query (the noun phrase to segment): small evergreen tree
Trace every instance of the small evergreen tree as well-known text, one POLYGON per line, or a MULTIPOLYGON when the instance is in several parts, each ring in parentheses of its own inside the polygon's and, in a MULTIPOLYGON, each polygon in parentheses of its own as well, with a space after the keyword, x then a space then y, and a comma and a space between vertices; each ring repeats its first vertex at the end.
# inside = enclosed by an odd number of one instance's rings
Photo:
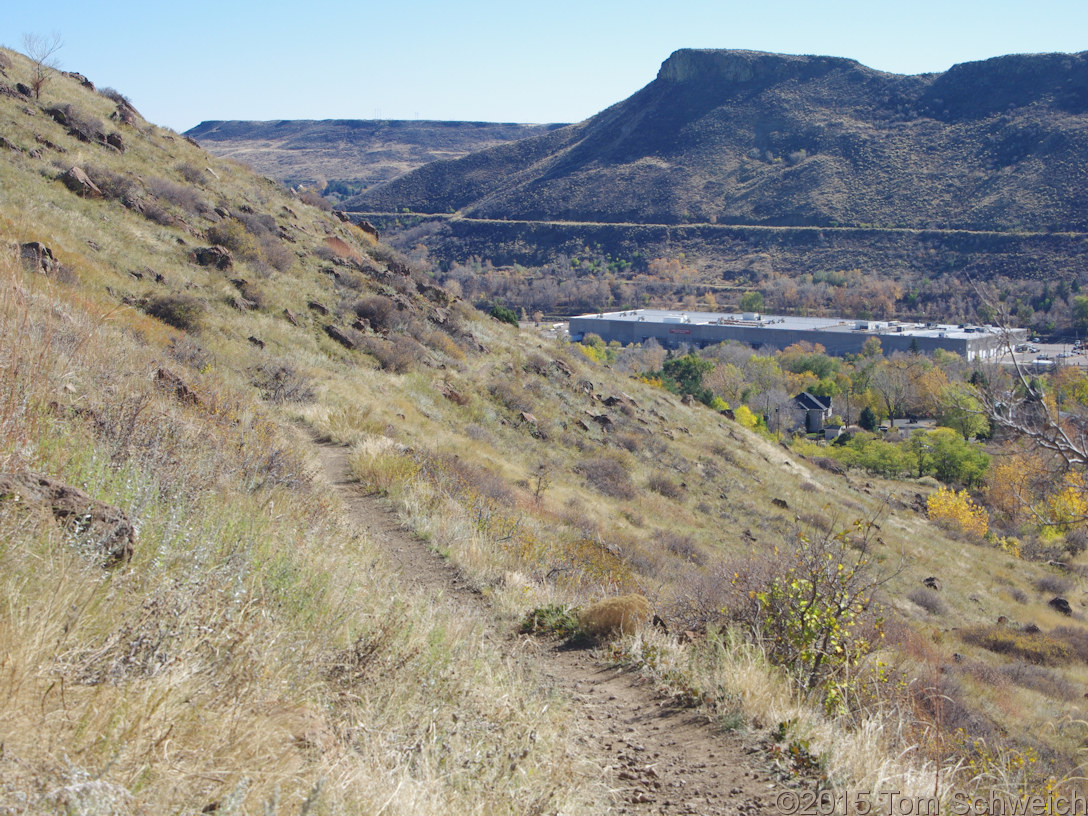
POLYGON ((860 413, 858 421, 859 426, 865 430, 870 431, 874 431, 878 425, 878 419, 871 407, 867 406, 860 413))
POLYGON ((515 312, 509 308, 501 305, 495 305, 490 312, 490 316, 495 319, 517 327, 519 326, 519 321, 515 312))

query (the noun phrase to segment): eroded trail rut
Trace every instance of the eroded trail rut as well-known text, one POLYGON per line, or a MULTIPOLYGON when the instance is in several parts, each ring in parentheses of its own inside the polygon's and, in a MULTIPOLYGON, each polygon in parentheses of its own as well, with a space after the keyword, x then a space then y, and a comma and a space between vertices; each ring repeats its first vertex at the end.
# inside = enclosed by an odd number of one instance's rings
MULTIPOLYGON (((773 769, 760 752, 737 736, 717 733, 705 718, 689 710, 673 706, 633 673, 602 664, 585 650, 566 650, 495 628, 494 636, 507 639, 548 683, 561 691, 580 714, 578 739, 588 757, 600 767, 603 781, 612 792, 614 814, 782 814, 775 804, 779 789, 773 769)), ((486 611, 487 601, 451 565, 401 528, 394 514, 375 497, 365 495, 350 478, 346 448, 322 443, 317 447, 326 478, 341 495, 353 521, 396 562, 407 585, 472 612, 486 611)))

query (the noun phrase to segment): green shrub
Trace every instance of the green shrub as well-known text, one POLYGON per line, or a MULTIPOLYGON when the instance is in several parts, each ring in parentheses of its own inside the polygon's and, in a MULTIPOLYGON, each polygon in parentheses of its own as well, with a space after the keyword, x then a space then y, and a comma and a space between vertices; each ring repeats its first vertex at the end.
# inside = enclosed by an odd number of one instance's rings
POLYGON ((524 634, 551 636, 568 640, 576 638, 583 635, 576 610, 568 606, 556 604, 551 604, 528 611, 519 627, 519 631, 524 634))
POLYGON ((518 327, 519 323, 518 318, 514 311, 502 305, 496 305, 491 310, 489 314, 493 318, 502 322, 518 327))

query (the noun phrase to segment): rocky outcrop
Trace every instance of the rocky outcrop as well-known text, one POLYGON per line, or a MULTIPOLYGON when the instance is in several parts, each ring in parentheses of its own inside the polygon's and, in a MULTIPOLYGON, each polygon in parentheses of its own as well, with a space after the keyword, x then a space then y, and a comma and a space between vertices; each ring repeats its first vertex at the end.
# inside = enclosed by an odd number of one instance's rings
POLYGON ((103 194, 100 188, 98 188, 83 169, 77 166, 73 166, 60 177, 60 179, 68 189, 82 197, 100 198, 103 194))
POLYGON ((357 347, 357 341, 349 334, 335 325, 327 325, 324 330, 328 336, 349 350, 355 350, 357 347))
POLYGON ((231 269, 233 266, 233 256, 229 249, 216 245, 214 246, 198 248, 194 251, 194 259, 196 263, 202 266, 212 266, 219 270, 224 271, 231 269))
POLYGON ((50 248, 37 241, 20 244, 20 256, 25 266, 34 271, 51 276, 59 272, 61 266, 53 254, 50 248))
POLYGON ((29 511, 37 509, 48 510, 79 548, 100 559, 105 567, 128 561, 132 557, 136 540, 135 529, 123 510, 95 499, 83 491, 49 476, 27 472, 15 474, 7 473, 0 474, 0 501, 17 503, 29 511))

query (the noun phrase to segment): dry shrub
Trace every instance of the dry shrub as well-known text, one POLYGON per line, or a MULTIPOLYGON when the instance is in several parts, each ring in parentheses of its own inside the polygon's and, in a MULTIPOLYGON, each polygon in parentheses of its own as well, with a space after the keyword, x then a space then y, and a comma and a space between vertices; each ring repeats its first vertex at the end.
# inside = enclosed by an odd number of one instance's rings
POLYGON ((54 118, 68 128, 68 133, 83 142, 105 141, 105 127, 101 120, 69 104, 63 104, 54 110, 60 113, 61 117, 53 113, 54 118))
POLYGON ((189 335, 172 338, 168 350, 169 354, 178 361, 198 371, 208 368, 213 364, 214 359, 211 353, 189 335))
POLYGON ((181 177, 191 184, 204 185, 208 182, 208 178, 204 169, 190 162, 183 162, 176 167, 177 171, 181 177))
POLYGON ((626 500, 634 498, 636 491, 629 474, 622 464, 614 458, 603 456, 599 456, 581 460, 574 469, 584 476, 589 485, 605 495, 626 500))
POLYGON ((316 254, 323 259, 332 261, 336 260, 349 261, 358 264, 362 263, 362 256, 356 249, 339 237, 329 236, 324 239, 324 245, 317 250, 316 254))
POLYGON ((1066 644, 1077 658, 1088 664, 1088 630, 1079 627, 1061 626, 1055 628, 1049 633, 1051 637, 1055 638, 1066 644))
POLYGON ((357 316, 368 321, 375 331, 391 331, 399 327, 400 320, 397 314, 398 310, 392 299, 386 296, 377 294, 362 298, 355 303, 354 310, 357 316))
POLYGON ((168 202, 192 214, 197 215, 211 210, 210 204, 204 199, 191 187, 177 184, 163 178, 153 177, 148 180, 147 185, 149 192, 158 199, 168 202))
POLYGON ((606 598, 587 607, 579 613, 579 625, 591 637, 607 637, 618 634, 630 635, 649 622, 653 612, 651 604, 644 596, 636 594, 606 598))
POLYGON ((412 369, 414 365, 425 357, 426 353, 424 348, 412 338, 401 335, 397 335, 388 340, 377 337, 368 336, 361 339, 360 346, 364 351, 377 359, 382 369, 396 373, 404 373, 412 369))
POLYGON ((1072 586, 1072 581, 1067 577, 1055 575, 1042 575, 1034 583, 1036 590, 1043 594, 1064 595, 1069 591, 1072 586))
POLYGON ((464 360, 466 356, 464 350, 445 332, 438 330, 432 330, 425 333, 421 340, 424 345, 455 360, 459 361, 464 360))
POLYGON ((153 202, 144 202, 140 210, 141 214, 149 220, 162 226, 169 227, 177 226, 177 220, 167 211, 164 208, 153 202))
POLYGON ((296 258, 295 254, 283 244, 276 235, 266 234, 259 237, 263 258, 271 267, 280 272, 286 272, 294 265, 296 258))
POLYGON ((260 255, 260 245, 239 219, 231 218, 211 226, 207 231, 207 238, 210 243, 224 247, 228 249, 241 258, 248 259, 257 259, 260 255))
POLYGON ((943 615, 946 611, 946 606, 943 600, 936 591, 927 587, 916 587, 907 593, 907 598, 930 614, 937 615, 943 615))
POLYGON ((667 551, 685 560, 698 564, 704 564, 706 559, 704 553, 691 536, 681 534, 673 532, 664 532, 661 536, 661 542, 667 551))
POLYGON ((661 473, 653 473, 648 480, 648 488, 653 491, 669 499, 678 499, 682 497, 683 491, 675 481, 665 474, 661 473))
POLYGON ((1072 700, 1080 696, 1075 685, 1053 669, 1017 660, 1012 663, 1002 666, 997 669, 1001 676, 1021 687, 1034 690, 1048 697, 1057 699, 1072 700))
POLYGON ((995 653, 1015 657, 1035 665, 1061 665, 1069 663, 1074 653, 1068 643, 1041 632, 1033 633, 1020 632, 1000 625, 977 625, 959 630, 959 635, 963 641, 983 648, 995 653))
POLYGON ((533 412, 533 401, 530 395, 516 382, 503 378, 496 378, 489 386, 489 393, 497 402, 512 412, 533 412))
POLYGON ((300 200, 304 203, 318 208, 330 213, 333 207, 332 202, 325 198, 315 191, 307 190, 299 194, 300 200))
POLYGON ((176 328, 190 332, 194 332, 200 329, 205 309, 204 304, 194 296, 183 294, 170 294, 152 298, 144 308, 147 313, 176 328))
POLYGON ((137 191, 137 184, 132 178, 98 165, 89 165, 85 169, 88 176, 102 192, 104 197, 111 200, 122 200, 127 197, 131 198, 137 191))
POLYGON ((265 363, 252 370, 252 384, 259 389, 264 400, 277 403, 292 402, 307 402, 314 399, 315 391, 311 379, 300 371, 290 360, 283 359, 265 363))

